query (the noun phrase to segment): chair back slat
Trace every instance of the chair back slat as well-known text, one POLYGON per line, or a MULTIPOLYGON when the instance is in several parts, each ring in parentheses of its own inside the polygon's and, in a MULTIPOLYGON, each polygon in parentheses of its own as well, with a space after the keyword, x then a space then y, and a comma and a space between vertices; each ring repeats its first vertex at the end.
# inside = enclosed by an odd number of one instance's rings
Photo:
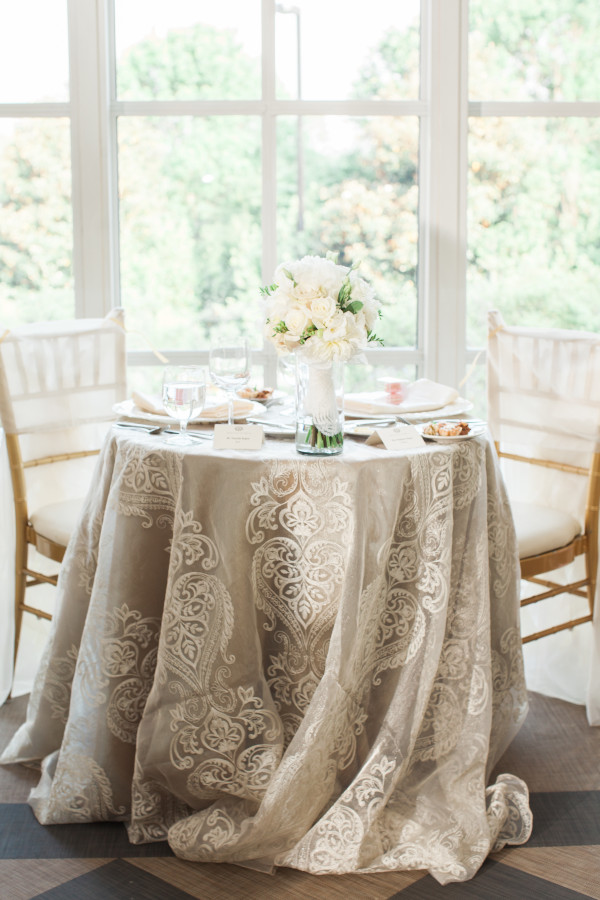
POLYGON ((125 336, 124 329, 118 325, 114 312, 104 319, 83 319, 62 323, 45 323, 19 328, 9 333, 0 344, 0 412, 6 433, 29 434, 68 429, 81 424, 105 421, 111 417, 114 404, 126 397, 125 336))
MULTIPOLYGON (((490 430, 501 451, 518 456, 524 456, 588 469, 593 453, 600 447, 600 335, 584 332, 506 326, 498 312, 489 315, 490 332, 488 344, 488 415, 490 430)), ((581 520, 585 507, 585 481, 576 475, 560 472, 538 472, 517 462, 506 462, 504 469, 511 494, 527 502, 540 502, 569 511, 581 520)))
POLYGON ((113 405, 126 398, 126 352, 122 310, 113 310, 105 319, 84 319, 22 326, 8 332, 0 342, 0 413, 5 433, 18 441, 20 458, 26 467, 24 475, 29 513, 45 504, 85 495, 96 462, 93 453, 101 447, 107 430, 114 419, 113 405), (52 459, 52 474, 48 479, 47 466, 30 466, 26 464, 43 458, 52 459))

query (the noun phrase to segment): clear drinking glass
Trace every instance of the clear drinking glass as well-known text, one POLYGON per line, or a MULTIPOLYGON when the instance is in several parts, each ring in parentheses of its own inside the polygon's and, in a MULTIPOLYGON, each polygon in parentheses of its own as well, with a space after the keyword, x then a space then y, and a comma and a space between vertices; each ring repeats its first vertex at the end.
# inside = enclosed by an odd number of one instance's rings
POLYGON ((234 401, 236 391, 246 385, 250 376, 250 347, 247 339, 235 339, 212 344, 209 355, 209 365, 210 377, 215 384, 226 391, 228 406, 228 424, 234 424, 234 401))
POLYGON ((192 439, 186 433, 187 426, 193 415, 201 411, 204 407, 206 394, 206 372, 203 367, 195 366, 167 366, 163 374, 162 397, 164 407, 168 414, 179 421, 180 427, 179 433, 167 439, 169 443, 180 445, 192 444, 192 439))

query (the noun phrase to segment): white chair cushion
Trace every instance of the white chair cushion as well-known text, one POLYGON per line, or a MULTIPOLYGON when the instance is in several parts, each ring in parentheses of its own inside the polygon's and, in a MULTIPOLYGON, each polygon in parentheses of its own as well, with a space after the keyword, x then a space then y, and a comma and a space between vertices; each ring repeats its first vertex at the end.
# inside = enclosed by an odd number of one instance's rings
POLYGON ((43 506, 30 516, 32 525, 37 533, 61 545, 66 546, 77 524, 83 503, 82 499, 63 501, 43 506))
POLYGON ((527 503, 511 502, 516 531, 520 559, 557 549, 570 543, 582 530, 578 521, 570 514, 551 508, 527 503))

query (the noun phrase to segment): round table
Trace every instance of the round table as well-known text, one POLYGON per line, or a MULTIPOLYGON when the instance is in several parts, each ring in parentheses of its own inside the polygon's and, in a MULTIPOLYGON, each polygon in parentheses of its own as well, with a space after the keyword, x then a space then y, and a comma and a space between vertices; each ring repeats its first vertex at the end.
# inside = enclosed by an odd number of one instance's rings
POLYGON ((507 773, 488 786, 489 772, 519 728, 527 709, 518 618, 518 563, 512 519, 491 442, 485 437, 396 453, 348 439, 341 456, 306 458, 286 439, 266 441, 260 452, 214 451, 209 441, 176 450, 163 436, 113 430, 107 437, 76 534, 69 545, 59 580, 60 604, 24 722, 1 761, 43 760, 42 778, 29 800, 42 824, 124 819, 133 843, 168 839, 176 855, 193 860, 289 866, 316 873, 369 872, 411 868, 428 869, 441 883, 471 878, 491 850, 528 840, 531 824, 526 785, 507 773))

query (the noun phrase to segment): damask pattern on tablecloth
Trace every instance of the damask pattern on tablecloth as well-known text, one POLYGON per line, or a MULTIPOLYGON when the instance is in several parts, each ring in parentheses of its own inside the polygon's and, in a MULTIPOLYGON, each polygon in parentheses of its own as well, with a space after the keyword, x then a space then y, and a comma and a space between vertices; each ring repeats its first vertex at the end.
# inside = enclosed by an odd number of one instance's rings
POLYGON ((70 822, 117 821, 127 818, 128 808, 126 804, 116 805, 111 779, 105 769, 91 756, 80 753, 75 749, 76 741, 71 737, 70 743, 61 749, 57 762, 57 769, 50 781, 47 773, 43 773, 41 783, 32 793, 29 800, 39 821, 45 825, 65 824, 70 822))
MULTIPOLYGON (((240 477, 234 505, 224 511, 185 493, 181 454, 141 441, 127 441, 106 508, 122 524, 142 529, 169 567, 160 635, 157 618, 122 596, 109 608, 94 604, 94 591, 108 601, 109 569, 96 578, 85 632, 96 641, 82 647, 73 678, 86 715, 104 717, 103 737, 95 755, 85 715, 69 716, 61 750, 47 759, 43 779, 32 802, 43 822, 128 818, 130 800, 122 791, 130 770, 133 780, 129 834, 134 842, 168 839, 178 857, 207 861, 261 860, 317 873, 369 872, 426 868, 442 883, 471 877, 492 849, 526 840, 532 824, 524 784, 508 774, 486 789, 486 770, 524 716, 526 708, 516 597, 514 529, 492 453, 480 440, 415 452, 387 469, 392 497, 383 498, 374 470, 338 459, 281 459, 252 464, 253 478, 240 477), (362 502, 369 486, 378 500, 357 505, 358 470, 362 502), (235 558, 223 558, 233 544, 235 558)), ((48 699, 58 717, 65 700, 56 686, 61 672, 75 665, 77 647, 67 644, 49 662, 48 699)))
POLYGON ((181 484, 182 458, 179 454, 150 450, 142 445, 132 445, 126 449, 127 458, 120 476, 118 506, 120 514, 138 517, 143 528, 161 527, 172 528, 174 512, 181 484), (152 514, 155 510, 160 513, 155 519, 152 514))
POLYGON ((320 458, 308 464, 297 461, 273 463, 260 481, 252 484, 251 512, 245 525, 249 545, 256 546, 251 564, 255 607, 261 613, 267 657, 265 667, 269 687, 285 729, 285 746, 289 744, 307 710, 324 670, 330 635, 337 612, 341 585, 343 581, 348 547, 352 543, 354 523, 349 485, 336 475, 335 463, 320 458))
MULTIPOLYGON (((426 705, 419 715, 420 697, 408 688, 404 711, 422 724, 412 746, 402 747, 402 706, 398 707, 395 741, 392 722, 380 731, 376 754, 372 752, 347 790, 288 853, 279 855, 277 862, 314 872, 379 871, 400 868, 427 868, 442 882, 469 878, 494 846, 526 840, 532 826, 523 783, 514 778, 487 819, 481 801, 485 775, 487 711, 492 690, 490 660, 486 530, 481 520, 483 503, 476 500, 484 485, 478 476, 483 450, 476 444, 462 445, 459 455, 436 454, 427 470, 414 459, 406 506, 385 554, 385 589, 379 593, 372 587, 363 595, 376 623, 376 638, 364 641, 365 655, 357 655, 355 683, 364 672, 363 691, 381 680, 383 669, 410 669, 411 660, 420 658, 419 678, 431 687, 422 694, 426 705), (420 788, 437 770, 449 775, 438 805, 427 804, 420 788), (409 618, 395 617, 397 606, 388 604, 400 589, 408 600, 409 618), (469 508, 475 518, 457 529, 457 510, 469 508), (448 542, 444 537, 445 524, 454 521, 451 562, 447 556, 448 542), (438 653, 423 644, 423 635, 437 634, 441 649, 438 653), (415 609, 428 620, 425 628, 415 627, 415 609), (509 810, 519 810, 517 834, 509 810), (410 541, 415 541, 420 552, 410 554, 410 541), (428 667, 428 657, 436 661, 437 672, 428 667), (434 617, 439 616, 441 628, 434 627, 434 617)), ((500 643, 513 684, 516 676, 511 630, 500 643)), ((368 634, 369 616, 358 623, 357 634, 368 634)), ((402 689, 402 671, 396 684, 402 689)))
MULTIPOLYGON (((111 442, 106 448, 99 474, 98 490, 91 498, 88 514, 68 552, 58 589, 69 591, 71 603, 77 596, 74 586, 81 592, 81 601, 89 605, 79 646, 53 647, 44 671, 38 675, 41 698, 66 725, 60 751, 52 763, 52 776, 43 778, 35 802, 36 815, 46 823, 126 818, 130 809, 129 796, 121 790, 116 798, 111 772, 127 765, 127 757, 133 759, 137 730, 154 677, 160 617, 147 615, 112 596, 104 587, 111 570, 97 571, 99 546, 108 528, 113 540, 114 516, 137 517, 143 529, 155 521, 157 526, 171 528, 175 498, 179 489, 181 464, 171 460, 165 468, 171 474, 168 480, 155 475, 161 467, 160 456, 141 445, 128 446, 124 451, 125 460, 119 457, 119 449, 111 442), (111 747, 105 742, 106 761, 102 765, 91 749, 96 731, 104 729, 116 743, 111 747), (81 714, 73 715, 70 706, 71 684, 76 688, 81 714), (132 491, 140 490, 139 503, 132 502, 132 491), (115 467, 116 459, 124 464, 115 467)), ((166 560, 169 542, 165 539, 164 547, 166 560)))
MULTIPOLYGON (((169 709, 169 732, 168 757, 173 768, 183 776, 185 795, 202 804, 225 793, 258 802, 281 758, 281 725, 277 716, 267 708, 251 684, 238 684, 232 670, 237 658, 230 648, 235 624, 232 598, 225 586, 213 571, 219 567, 220 557, 215 541, 207 535, 192 513, 178 508, 175 515, 168 587, 162 622, 161 653, 156 675, 156 693, 167 686, 174 701, 161 700, 169 709)), ((169 817, 163 786, 154 778, 147 776, 143 764, 137 766, 133 789, 132 821, 130 835, 132 840, 150 840, 164 829, 163 821, 169 817)))

